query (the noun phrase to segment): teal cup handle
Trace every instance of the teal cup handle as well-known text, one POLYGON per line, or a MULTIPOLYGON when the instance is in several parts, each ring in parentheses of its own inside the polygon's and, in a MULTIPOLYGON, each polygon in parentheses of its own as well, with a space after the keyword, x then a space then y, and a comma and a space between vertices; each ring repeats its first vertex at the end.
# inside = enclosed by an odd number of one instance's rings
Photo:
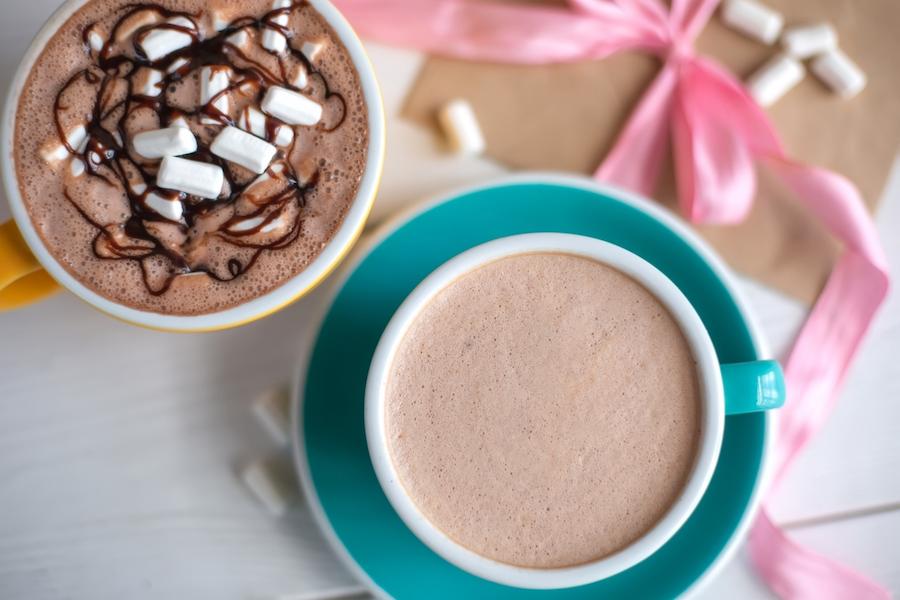
POLYGON ((725 411, 727 415, 734 415, 761 411, 780 407, 784 404, 786 392, 784 377, 780 364, 773 360, 756 361, 721 365, 721 369, 725 400, 725 411))

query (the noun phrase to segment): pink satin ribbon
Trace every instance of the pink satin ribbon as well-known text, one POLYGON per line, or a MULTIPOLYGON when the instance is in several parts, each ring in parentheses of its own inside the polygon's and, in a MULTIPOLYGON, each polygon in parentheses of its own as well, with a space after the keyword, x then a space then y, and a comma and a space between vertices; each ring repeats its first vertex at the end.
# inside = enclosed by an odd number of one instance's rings
POLYGON ((844 251, 795 342, 785 365, 789 401, 781 413, 773 463, 774 477, 749 538, 750 554, 758 571, 772 589, 783 598, 836 599, 889 598, 888 591, 859 574, 796 544, 771 521, 768 507, 773 493, 792 461, 828 417, 850 363, 888 289, 888 267, 875 228, 855 186, 841 175, 791 160, 766 115, 731 74, 710 59, 695 55, 692 44, 714 11, 718 0, 672 0, 669 9, 659 0, 569 0, 569 7, 462 0, 335 0, 338 6, 363 37, 455 58, 532 65, 600 59, 624 50, 639 50, 658 54, 664 65, 624 127, 616 143, 594 176, 652 197, 669 146, 673 151, 680 207, 692 222, 726 224, 741 221, 750 209, 756 193, 756 167, 770 169, 844 246, 844 251))

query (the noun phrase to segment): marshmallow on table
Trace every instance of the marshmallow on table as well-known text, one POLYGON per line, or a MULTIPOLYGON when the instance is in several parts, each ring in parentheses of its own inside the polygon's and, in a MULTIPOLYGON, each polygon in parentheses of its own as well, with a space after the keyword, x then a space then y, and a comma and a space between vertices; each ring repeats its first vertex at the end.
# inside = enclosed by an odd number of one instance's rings
MULTIPOLYGON (((252 107, 247 107, 241 113, 238 122, 238 126, 242 129, 260 138, 267 139, 268 133, 267 121, 268 117, 263 113, 252 107)), ((273 143, 277 146, 282 147, 288 146, 293 142, 294 136, 294 132, 292 128, 286 125, 279 125, 275 131, 273 143)))
POLYGON ((162 188, 174 190, 197 196, 202 198, 215 199, 220 195, 225 181, 223 170, 217 165, 170 156, 164 157, 157 175, 157 185, 162 188))
POLYGON ((146 206, 158 214, 171 221, 181 221, 183 214, 183 203, 178 199, 173 199, 167 198, 152 191, 145 197, 143 201, 146 206))
POLYGON ((297 92, 282 87, 274 86, 268 90, 261 104, 262 111, 292 125, 302 125, 311 126, 317 124, 322 118, 322 106, 316 102, 297 92))
POLYGON ((782 15, 776 11, 754 0, 725 0, 721 10, 721 16, 724 22, 731 27, 751 37, 768 44, 774 43, 781 31, 784 21, 782 15))
POLYGON ((820 24, 788 28, 782 35, 781 42, 785 51, 795 58, 803 59, 837 48, 837 35, 835 30, 829 23, 820 23, 820 24))
MULTIPOLYGON (((287 38, 279 31, 271 27, 265 27, 263 30, 261 44, 266 50, 276 54, 281 54, 287 49, 287 38)), ((271 19, 271 22, 277 25, 286 26, 289 21, 289 14, 285 12, 279 14, 271 19)), ((284 9, 292 6, 293 0, 274 0, 272 6, 272 10, 284 9)))
MULTIPOLYGON (((138 43, 148 60, 154 62, 168 55, 191 45, 194 41, 194 37, 186 32, 168 28, 164 26, 159 26, 151 30, 141 37, 138 43)), ((169 24, 190 29, 196 29, 195 24, 189 19, 185 17, 176 17, 165 21, 169 24)))
POLYGON ((167 156, 178 156, 195 152, 197 148, 197 142, 192 132, 187 128, 179 126, 171 126, 167 128, 142 132, 134 136, 133 143, 135 151, 143 157, 149 159, 158 159, 167 156))
POLYGON ((164 72, 147 67, 143 67, 137 70, 133 78, 133 87, 134 93, 142 96, 153 97, 157 96, 161 93, 162 89, 160 85, 163 81, 164 77, 164 72))
POLYGON ((273 145, 258 137, 232 126, 228 126, 220 132, 210 146, 210 151, 217 156, 246 168, 258 174, 262 174, 268 167, 277 152, 277 148, 273 145))
MULTIPOLYGON (((52 165, 56 164, 69 157, 70 152, 66 145, 57 141, 45 145, 41 150, 41 154, 45 161, 52 165)), ((67 132, 66 137, 66 141, 70 147, 80 154, 86 149, 88 139, 86 127, 83 125, 78 125, 67 132)))
MULTIPOLYGON (((252 406, 253 413, 262 427, 276 443, 282 446, 286 446, 290 443, 291 435, 291 425, 289 417, 289 394, 287 388, 280 387, 267 390, 255 399, 252 406)), ((245 231, 256 227, 263 221, 263 217, 255 217, 236 224, 231 228, 240 231, 239 227, 243 227, 245 231), (249 221, 259 221, 250 226, 249 221)))
POLYGON ((252 494, 275 516, 281 516, 297 499, 299 495, 295 482, 290 481, 289 470, 277 468, 278 466, 263 460, 255 460, 240 470, 241 479, 252 494))
MULTIPOLYGON (((206 107, 212 100, 216 96, 227 90, 230 84, 231 74, 231 69, 223 66, 206 66, 201 69, 200 79, 201 83, 201 104, 206 107)), ((227 94, 223 94, 215 100, 212 106, 224 114, 228 114, 230 103, 227 94)), ((202 117, 202 123, 207 124, 220 124, 219 120, 209 117, 202 117)))
POLYGON ((452 148, 459 154, 474 155, 482 153, 485 148, 485 142, 473 109, 467 101, 462 99, 454 99, 443 106, 438 113, 438 120, 452 148))
POLYGON ((777 55, 751 75, 747 83, 747 87, 750 94, 761 106, 766 107, 773 104, 803 79, 805 72, 803 65, 795 59, 786 55, 777 55))
POLYGON ((866 85, 867 79, 864 73, 848 56, 838 49, 834 49, 824 53, 812 61, 811 69, 815 75, 834 91, 844 98, 849 98, 859 93, 866 85))

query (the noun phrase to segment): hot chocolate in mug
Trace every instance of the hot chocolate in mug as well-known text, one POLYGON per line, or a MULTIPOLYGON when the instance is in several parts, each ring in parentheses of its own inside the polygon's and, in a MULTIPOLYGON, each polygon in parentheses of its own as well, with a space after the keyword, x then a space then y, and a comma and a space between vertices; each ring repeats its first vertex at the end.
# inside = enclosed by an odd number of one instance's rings
POLYGON ((67 0, 47 21, 28 48, 12 80, 2 117, 0 144, 5 159, 1 167, 5 190, 14 220, 0 224, 0 310, 8 310, 35 302, 63 287, 94 307, 118 319, 150 328, 174 331, 207 331, 228 328, 258 319, 276 311, 306 294, 320 283, 342 260, 361 233, 373 203, 383 166, 385 135, 383 106, 372 67, 361 43, 345 19, 328 0, 309 0, 308 4, 319 14, 344 48, 358 76, 361 93, 367 113, 368 140, 366 157, 358 187, 342 220, 317 256, 302 270, 268 291, 233 306, 200 314, 169 314, 136 308, 106 297, 79 280, 53 256, 32 221, 22 195, 14 150, 17 110, 33 68, 48 44, 73 15, 91 0, 67 0))
POLYGON ((537 233, 512 236, 483 244, 454 257, 425 278, 402 303, 386 327, 373 356, 366 386, 365 401, 365 427, 371 460, 379 482, 392 506, 415 535, 440 556, 464 570, 491 581, 524 588, 563 588, 595 582, 625 570, 650 556, 673 536, 693 512, 707 488, 718 460, 726 416, 775 408, 783 405, 785 394, 783 375, 777 362, 766 360, 735 364, 720 364, 708 332, 694 308, 677 286, 651 264, 634 254, 610 243, 583 236, 555 233, 537 233), (425 516, 404 486, 392 457, 386 422, 387 388, 398 349, 415 320, 440 292, 464 276, 501 259, 535 253, 564 254, 587 258, 615 269, 642 285, 671 313, 688 344, 696 366, 701 412, 694 462, 680 493, 662 517, 651 528, 629 545, 607 556, 581 564, 556 568, 528 568, 492 560, 465 547, 445 534, 425 516))

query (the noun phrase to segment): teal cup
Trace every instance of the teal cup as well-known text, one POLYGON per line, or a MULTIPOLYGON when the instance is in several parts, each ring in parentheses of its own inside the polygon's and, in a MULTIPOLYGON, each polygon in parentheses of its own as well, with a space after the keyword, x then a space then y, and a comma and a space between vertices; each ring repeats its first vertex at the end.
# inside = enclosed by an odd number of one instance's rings
POLYGON ((588 236, 544 232, 509 236, 484 243, 455 256, 424 278, 400 305, 384 329, 371 361, 365 392, 365 425, 369 451, 374 470, 387 499, 410 530, 428 547, 449 562, 474 575, 498 583, 521 588, 554 589, 590 584, 615 575, 641 562, 661 548, 681 527, 693 513, 706 491, 718 462, 724 434, 726 416, 772 409, 784 405, 785 391, 783 375, 778 362, 765 360, 723 364, 719 359, 707 328, 690 301, 670 279, 645 259, 617 245, 588 236), (702 410, 696 457, 691 471, 681 493, 664 515, 652 528, 628 546, 610 555, 588 563, 558 568, 529 568, 502 563, 480 555, 457 543, 429 521, 406 491, 391 459, 385 422, 387 397, 386 390, 395 354, 410 325, 438 293, 460 277, 484 265, 509 256, 540 252, 573 254, 611 266, 640 283, 663 303, 678 323, 690 346, 697 368, 702 410))

